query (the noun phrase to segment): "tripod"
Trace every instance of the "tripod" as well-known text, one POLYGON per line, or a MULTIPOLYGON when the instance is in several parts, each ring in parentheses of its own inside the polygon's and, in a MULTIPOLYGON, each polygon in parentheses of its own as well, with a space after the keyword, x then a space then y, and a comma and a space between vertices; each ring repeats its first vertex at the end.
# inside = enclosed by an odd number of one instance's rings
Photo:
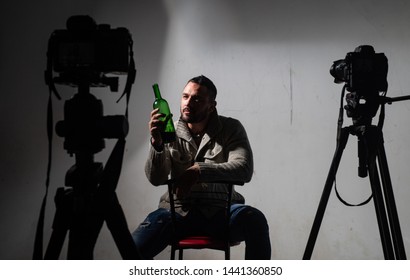
MULTIPOLYGON (((368 124, 363 125, 354 125, 338 129, 337 147, 333 158, 315 218, 305 250, 303 257, 304 260, 311 258, 312 253, 323 217, 344 149, 345 148, 350 134, 358 136, 359 145, 359 162, 366 166, 359 166, 359 173, 366 171, 368 172, 375 208, 382 246, 385 259, 406 259, 405 250, 398 217, 386 155, 385 153, 383 135, 381 126, 375 126, 368 124)), ((408 99, 410 97, 402 97, 394 99, 385 97, 382 104, 408 99)), ((381 120, 384 116, 384 106, 381 115, 381 120)))
POLYGON ((97 188, 98 182, 103 176, 102 164, 93 162, 89 156, 86 161, 80 160, 68 171, 67 178, 72 177, 76 179, 68 179, 67 185, 76 184, 71 188, 67 189, 61 188, 58 189, 55 197, 56 207, 56 211, 53 223, 53 231, 45 255, 45 259, 58 259, 68 231, 69 231, 69 239, 67 257, 69 259, 93 259, 93 252, 100 230, 105 220, 123 259, 140 259, 140 258, 127 226, 126 219, 118 200, 116 193, 107 189, 107 186, 101 185, 97 188), (78 184, 69 180, 79 180, 78 184))
POLYGON ((93 259, 93 251, 100 231, 105 220, 123 259, 140 259, 139 254, 131 237, 124 214, 120 205, 115 191, 120 175, 125 145, 125 137, 129 127, 122 122, 127 121, 117 116, 102 118, 102 104, 89 93, 88 87, 80 88, 80 92, 64 106, 66 119, 60 125, 60 136, 65 136, 66 140, 64 144, 68 152, 75 154, 76 162, 67 172, 65 185, 70 188, 58 188, 55 198, 56 211, 53 223, 53 231, 45 255, 45 259, 58 259, 68 231, 69 236, 67 259, 93 259), (127 130, 121 133, 110 127, 106 127, 118 140, 104 168, 102 163, 94 162, 94 154, 104 148, 104 141, 99 133, 96 133, 88 122, 90 119, 92 124, 96 119, 107 126, 111 124, 114 128, 127 126, 127 130), (94 112, 89 108, 97 108, 94 112))
POLYGON ((49 163, 47 169, 46 193, 42 203, 36 234, 33 259, 42 259, 44 217, 50 178, 53 128, 52 107, 52 93, 61 101, 55 84, 78 86, 79 92, 64 104, 64 121, 57 122, 56 131, 59 136, 65 137, 64 148, 71 156, 75 154, 76 162, 66 174, 66 188, 59 188, 55 197, 56 209, 53 225, 53 231, 45 255, 45 259, 58 259, 66 236, 69 230, 68 259, 92 259, 94 246, 102 226, 105 220, 123 259, 140 259, 139 255, 127 226, 126 220, 115 191, 120 175, 125 146, 125 138, 128 132, 128 104, 136 73, 132 47, 133 43, 131 35, 126 28, 111 29, 108 24, 98 25, 91 17, 78 15, 70 17, 67 21, 67 30, 56 30, 49 38, 47 56, 47 68, 45 72, 45 81, 49 89, 49 103, 47 111, 47 128, 49 143, 49 163), (103 108, 101 100, 97 100, 89 91, 91 87, 104 87, 109 86, 111 91, 118 91, 118 77, 107 77, 108 73, 118 75, 127 74, 127 80, 122 95, 117 102, 126 96, 126 111, 124 116, 103 116, 103 108), (104 138, 119 139, 104 169, 102 163, 94 163, 94 155, 104 148, 104 138), (59 73, 58 77, 54 77, 54 72, 59 73))

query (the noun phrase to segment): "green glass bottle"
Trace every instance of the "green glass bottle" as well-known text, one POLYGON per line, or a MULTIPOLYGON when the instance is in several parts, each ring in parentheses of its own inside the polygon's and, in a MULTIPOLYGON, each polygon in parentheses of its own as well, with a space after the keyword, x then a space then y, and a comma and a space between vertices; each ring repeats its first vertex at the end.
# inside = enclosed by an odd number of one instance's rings
POLYGON ((164 129, 161 133, 162 140, 164 143, 168 143, 173 142, 176 140, 176 136, 175 129, 172 118, 172 114, 169 108, 168 102, 164 99, 161 96, 161 95, 158 84, 155 84, 152 86, 154 91, 155 96, 155 100, 153 104, 153 109, 159 108, 159 113, 163 114, 163 116, 160 120, 164 122, 164 129))

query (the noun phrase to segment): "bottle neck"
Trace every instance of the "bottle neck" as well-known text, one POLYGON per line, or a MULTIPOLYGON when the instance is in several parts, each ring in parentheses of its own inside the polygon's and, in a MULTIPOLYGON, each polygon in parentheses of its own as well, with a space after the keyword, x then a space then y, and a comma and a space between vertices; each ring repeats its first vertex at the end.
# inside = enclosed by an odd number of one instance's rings
POLYGON ((154 84, 153 87, 154 92, 156 100, 157 99, 162 99, 158 84, 154 84))

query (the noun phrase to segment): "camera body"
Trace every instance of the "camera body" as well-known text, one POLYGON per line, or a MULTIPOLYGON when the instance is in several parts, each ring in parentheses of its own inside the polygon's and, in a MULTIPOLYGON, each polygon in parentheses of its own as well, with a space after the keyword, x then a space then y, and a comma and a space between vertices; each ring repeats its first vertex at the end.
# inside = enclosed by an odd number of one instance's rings
POLYGON ((388 84, 387 82, 388 62, 386 56, 382 53, 375 53, 373 46, 363 45, 356 48, 354 52, 348 52, 344 60, 336 60, 331 67, 330 72, 335 79, 336 83, 346 82, 346 89, 350 92, 361 92, 364 96, 377 92, 383 92, 387 91, 388 84))
POLYGON ((334 83, 340 83, 345 82, 345 89, 350 92, 346 96, 347 105, 343 107, 347 111, 347 116, 352 118, 355 125, 366 125, 370 124, 372 119, 376 114, 381 103, 381 99, 380 92, 387 92, 388 84, 387 80, 388 64, 386 56, 382 53, 375 53, 374 48, 368 45, 363 45, 356 48, 354 52, 349 52, 344 59, 338 60, 334 62, 330 69, 330 74, 335 78, 334 83))
POLYGON ((132 44, 132 39, 128 30, 122 27, 113 29, 107 24, 103 24, 97 25, 91 17, 81 15, 70 17, 67 21, 67 30, 55 30, 52 34, 49 40, 48 52, 49 62, 53 71, 59 73, 59 77, 55 79, 56 83, 77 85, 82 82, 87 81, 93 86, 104 86, 111 83, 102 75, 110 73, 119 74, 127 74, 130 68, 130 47, 132 44))

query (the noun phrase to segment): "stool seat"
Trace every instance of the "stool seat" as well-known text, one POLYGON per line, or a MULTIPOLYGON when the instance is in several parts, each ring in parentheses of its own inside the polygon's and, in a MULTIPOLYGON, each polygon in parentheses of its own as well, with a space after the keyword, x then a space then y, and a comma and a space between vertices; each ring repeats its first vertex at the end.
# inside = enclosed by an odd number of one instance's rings
MULTIPOLYGON (((225 250, 226 246, 226 241, 208 236, 189 236, 179 240, 178 243, 178 247, 184 249, 201 249, 206 248, 220 250, 225 250)), ((236 246, 240 244, 240 242, 230 242, 230 246, 236 246)))

